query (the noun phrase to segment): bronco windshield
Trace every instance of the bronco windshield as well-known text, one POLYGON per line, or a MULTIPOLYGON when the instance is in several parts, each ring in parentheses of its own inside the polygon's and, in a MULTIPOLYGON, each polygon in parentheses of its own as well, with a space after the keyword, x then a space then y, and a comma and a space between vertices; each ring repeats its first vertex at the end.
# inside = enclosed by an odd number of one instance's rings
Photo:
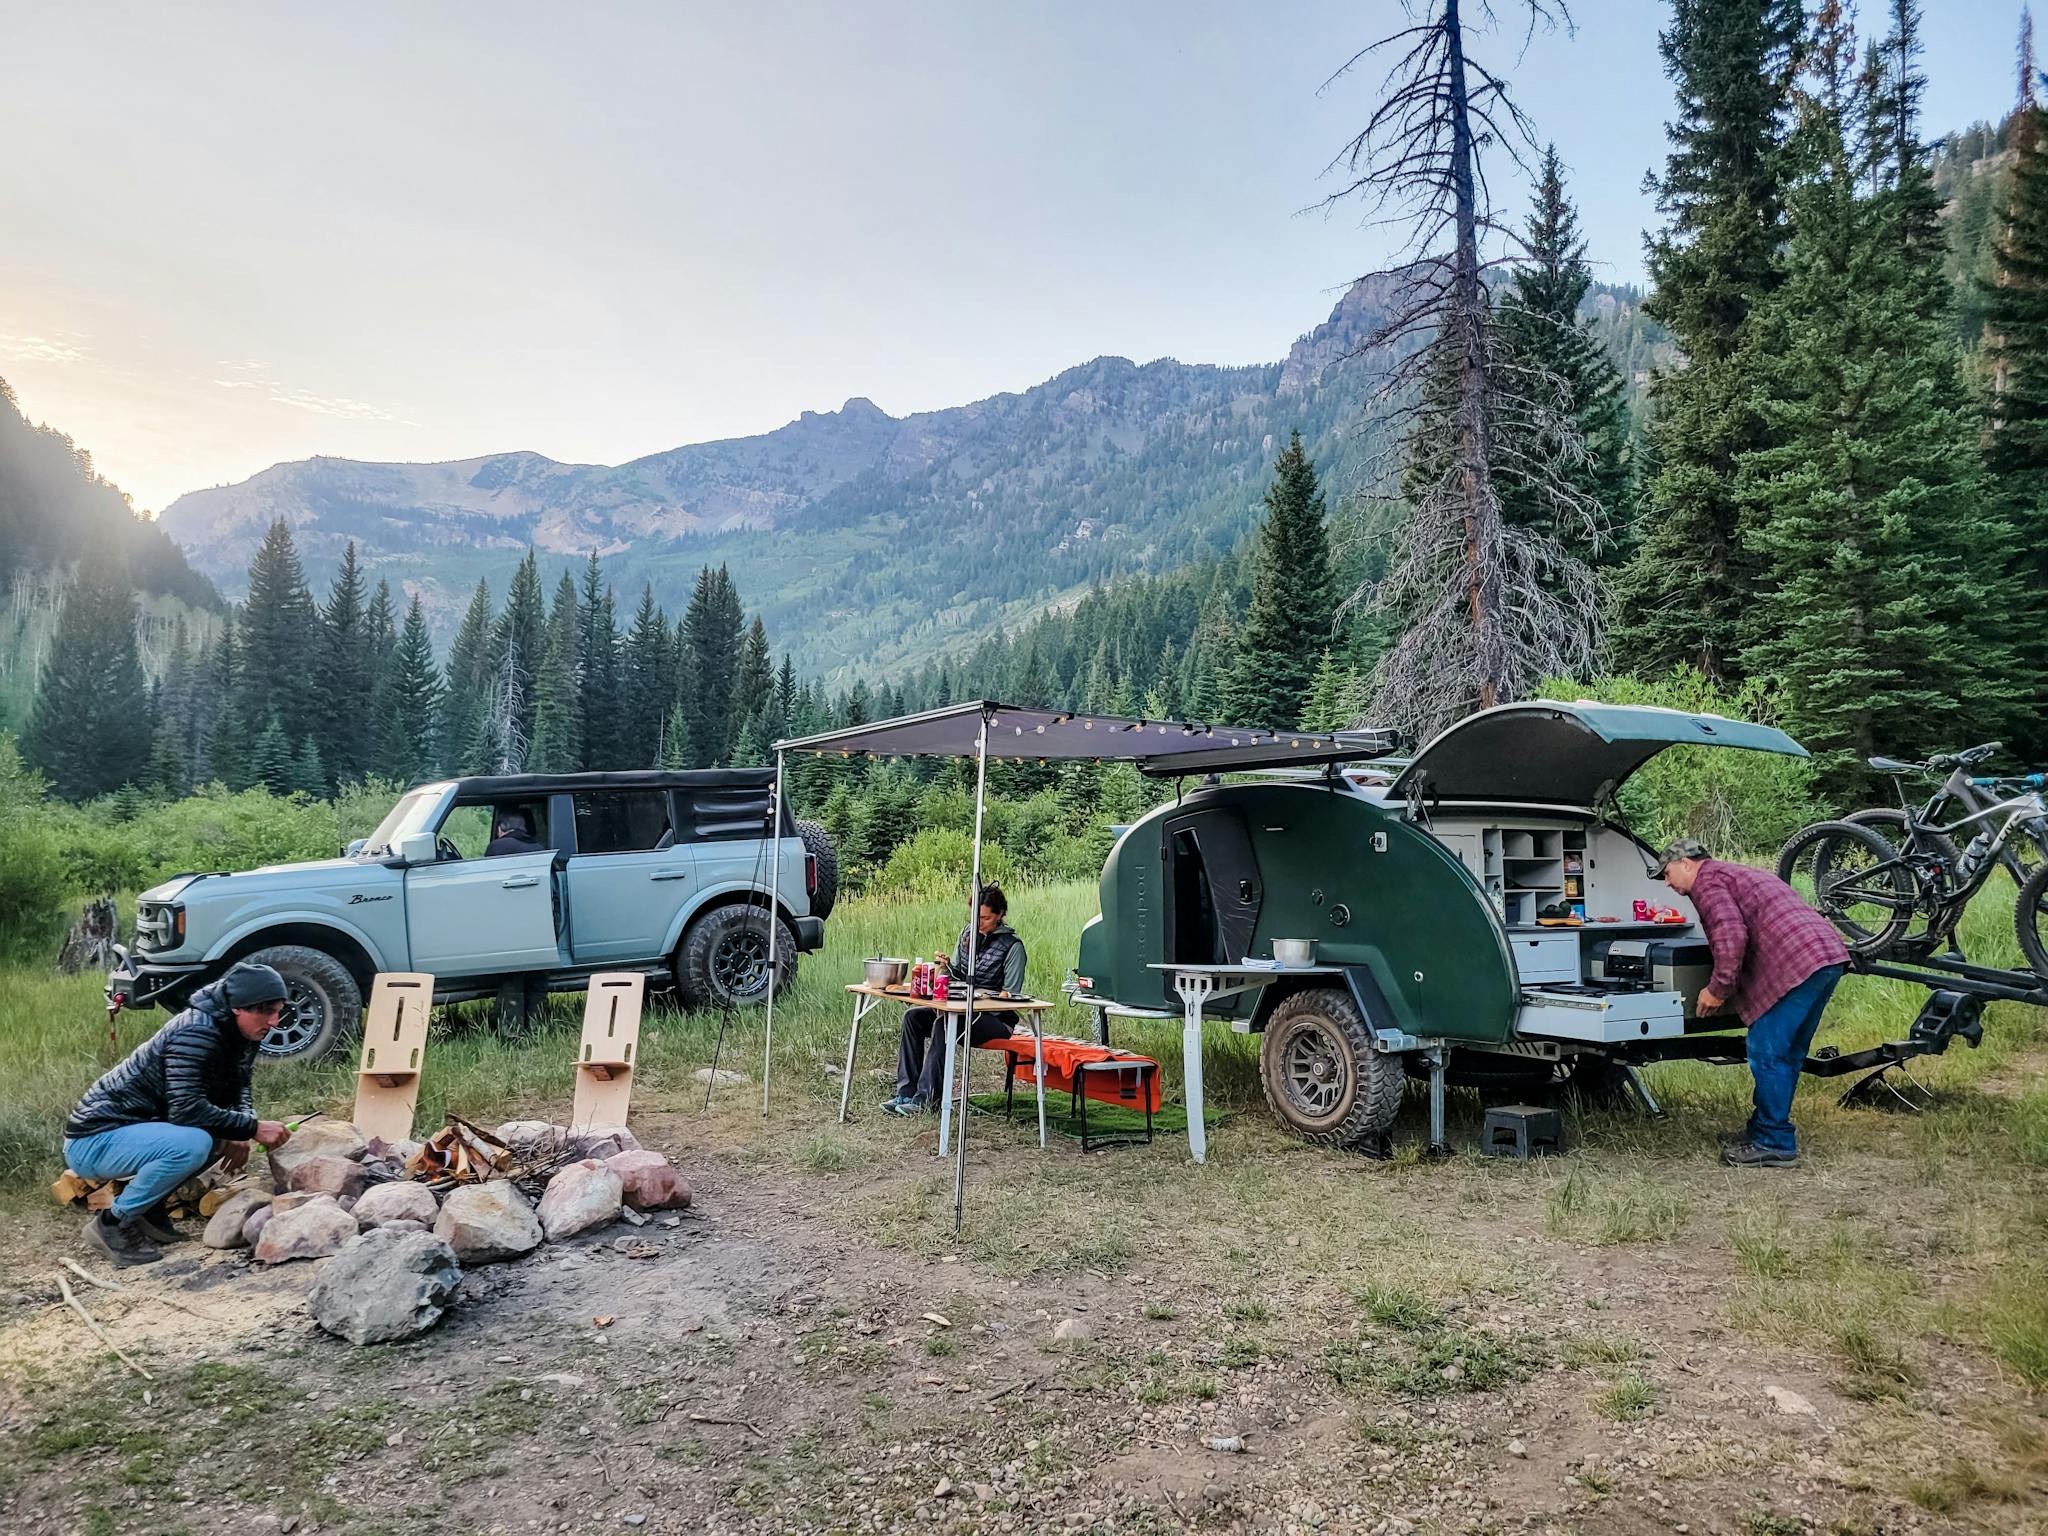
POLYGON ((403 796, 366 840, 359 853, 366 857, 384 857, 389 855, 397 842, 409 834, 427 829, 428 820, 445 791, 446 785, 433 785, 414 790, 403 796))

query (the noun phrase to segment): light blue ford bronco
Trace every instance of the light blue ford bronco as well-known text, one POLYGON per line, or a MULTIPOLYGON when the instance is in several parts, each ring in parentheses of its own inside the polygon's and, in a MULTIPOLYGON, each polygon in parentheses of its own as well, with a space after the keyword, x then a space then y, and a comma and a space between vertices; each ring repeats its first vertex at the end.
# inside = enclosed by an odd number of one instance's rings
MULTIPOLYGON (((438 1003, 497 996, 501 1028, 520 1029, 547 990, 581 990, 595 971, 637 970, 674 987, 684 1007, 740 1006, 764 1001, 769 987, 769 906, 776 847, 767 835, 774 771, 736 769, 476 777, 425 784, 405 793, 374 832, 334 859, 174 877, 139 897, 133 948, 118 948, 107 986, 109 1007, 180 1009, 191 992, 244 958, 273 966, 285 976, 291 1003, 262 1048, 277 1058, 318 1058, 355 1031, 373 976, 383 970, 433 973, 438 1003)), ((835 851, 822 829, 784 814, 774 908, 778 986, 793 974, 798 953, 818 950, 837 886, 835 851)))

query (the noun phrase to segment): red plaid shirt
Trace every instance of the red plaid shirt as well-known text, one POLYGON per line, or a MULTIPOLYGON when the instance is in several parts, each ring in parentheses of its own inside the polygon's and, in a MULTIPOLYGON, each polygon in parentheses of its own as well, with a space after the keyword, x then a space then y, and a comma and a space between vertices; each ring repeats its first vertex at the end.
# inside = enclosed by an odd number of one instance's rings
POLYGON ((1770 873, 1750 866, 1703 859, 1689 895, 1704 928, 1715 964, 1707 990, 1733 1002, 1744 1024, 1750 1024, 1802 982, 1826 966, 1847 964, 1848 952, 1838 932, 1785 882, 1770 873))

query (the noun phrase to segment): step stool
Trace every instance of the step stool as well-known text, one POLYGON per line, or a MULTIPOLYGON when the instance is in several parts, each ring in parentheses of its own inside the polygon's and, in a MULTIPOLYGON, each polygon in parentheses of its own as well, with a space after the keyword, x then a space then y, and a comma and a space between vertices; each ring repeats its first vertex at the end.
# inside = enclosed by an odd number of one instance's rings
POLYGON ((1561 1117, 1555 1109, 1526 1105, 1508 1105, 1486 1109, 1482 1128, 1481 1155, 1488 1157, 1509 1157, 1523 1161, 1535 1155, 1558 1155, 1561 1151, 1561 1117))

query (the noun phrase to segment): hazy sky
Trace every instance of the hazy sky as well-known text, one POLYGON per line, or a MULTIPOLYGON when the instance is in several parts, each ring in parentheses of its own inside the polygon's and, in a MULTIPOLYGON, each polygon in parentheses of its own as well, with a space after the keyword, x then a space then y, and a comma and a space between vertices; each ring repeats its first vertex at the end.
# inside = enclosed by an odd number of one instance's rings
MULTIPOLYGON (((1093 3, 629 4, 71 5, 12 0, 0 63, 0 364, 30 416, 68 430, 143 507, 309 454, 431 461, 524 447, 567 460, 614 462, 692 441, 757 432, 861 394, 897 415, 1026 387, 1095 354, 1240 363, 1276 359, 1352 278, 1382 263, 1389 240, 1350 212, 1301 214, 1330 188, 1320 171, 1370 109, 1377 69, 1318 90, 1335 67, 1399 15, 1393 3, 1093 3)), ((1665 7, 1650 0, 1575 0, 1578 34, 1479 42, 1568 162, 1596 257, 1619 280, 1640 276, 1644 172, 1661 161, 1668 92, 1654 49, 1665 7)), ((2009 101, 2017 0, 1927 0, 1930 133, 1999 113, 2009 101)))

